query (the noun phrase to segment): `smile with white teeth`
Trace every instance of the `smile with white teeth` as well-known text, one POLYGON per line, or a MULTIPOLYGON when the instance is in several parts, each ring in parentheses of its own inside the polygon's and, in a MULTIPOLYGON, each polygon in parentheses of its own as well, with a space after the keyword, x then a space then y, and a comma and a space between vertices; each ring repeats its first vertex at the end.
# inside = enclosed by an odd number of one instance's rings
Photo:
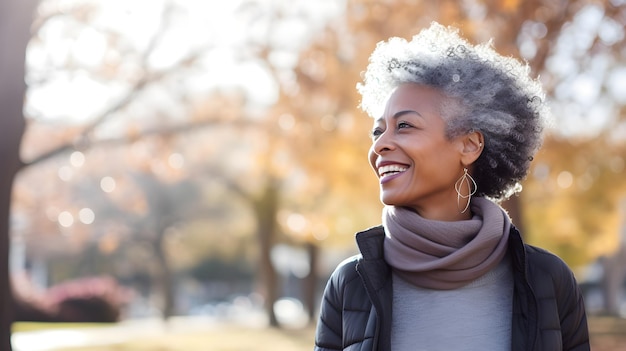
POLYGON ((397 165, 386 165, 388 166, 383 166, 378 168, 378 172, 379 176, 387 176, 399 173, 406 171, 408 167, 397 165))

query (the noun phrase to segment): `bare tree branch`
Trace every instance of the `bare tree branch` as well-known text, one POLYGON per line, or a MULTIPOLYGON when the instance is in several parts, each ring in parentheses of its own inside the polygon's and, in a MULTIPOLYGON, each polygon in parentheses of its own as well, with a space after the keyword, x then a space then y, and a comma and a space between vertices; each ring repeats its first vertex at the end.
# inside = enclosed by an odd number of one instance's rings
MULTIPOLYGON (((107 120, 110 116, 128 106, 140 94, 149 86, 167 78, 174 73, 179 71, 181 67, 191 65, 199 59, 208 48, 201 48, 191 53, 177 64, 165 70, 151 73, 147 72, 131 87, 126 95, 105 110, 84 128, 80 136, 74 140, 68 142, 58 146, 42 154, 28 162, 22 163, 22 169, 44 161, 62 153, 72 150, 79 149, 85 149, 95 144, 111 142, 106 140, 96 141, 92 140, 92 134, 95 129, 107 120)), ((142 57, 142 65, 146 68, 148 58, 153 52, 166 30, 168 16, 172 8, 171 2, 168 2, 164 7, 161 24, 155 33, 142 57)), ((163 130, 155 130, 140 134, 142 135, 157 134, 170 134, 198 126, 195 124, 185 126, 179 126, 172 128, 170 132, 163 130)), ((118 138, 119 141, 127 141, 129 138, 118 138)), ((209 124, 215 124, 217 121, 210 121, 209 124)))
MULTIPOLYGON (((138 93, 150 83, 158 80, 164 76, 164 73, 153 75, 147 73, 134 84, 127 95, 111 106, 95 119, 84 129, 83 134, 85 137, 93 131, 98 126, 104 122, 110 115, 128 105, 138 93)), ((162 38, 166 30, 168 22, 168 17, 171 11, 171 2, 168 1, 164 6, 161 19, 160 25, 152 37, 146 49, 142 55, 141 62, 142 67, 147 67, 148 59, 155 49, 158 43, 162 38)))

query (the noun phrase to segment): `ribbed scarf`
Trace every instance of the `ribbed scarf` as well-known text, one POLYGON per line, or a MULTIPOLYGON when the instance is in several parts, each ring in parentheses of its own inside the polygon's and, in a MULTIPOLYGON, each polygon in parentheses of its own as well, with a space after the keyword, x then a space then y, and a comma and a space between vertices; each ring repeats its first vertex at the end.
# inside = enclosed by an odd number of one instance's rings
POLYGON ((510 220, 501 207, 489 200, 478 197, 471 200, 472 218, 468 220, 448 222, 425 219, 409 208, 386 206, 383 211, 383 224, 386 234, 384 242, 384 256, 386 261, 400 277, 419 287, 443 290, 459 288, 480 277, 498 264, 506 253, 510 226, 510 220))

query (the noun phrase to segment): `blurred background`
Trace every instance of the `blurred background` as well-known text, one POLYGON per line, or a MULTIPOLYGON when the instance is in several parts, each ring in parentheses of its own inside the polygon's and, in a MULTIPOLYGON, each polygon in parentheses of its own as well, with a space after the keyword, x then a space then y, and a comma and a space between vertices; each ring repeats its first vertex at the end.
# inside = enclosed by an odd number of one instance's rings
POLYGON ((20 37, 11 35, 11 25, 29 27, 29 37, 21 39, 25 47, 24 86, 2 83, 2 92, 24 93, 24 102, 13 100, 24 116, 3 114, 0 137, 19 146, 19 154, 2 158, 20 157, 16 167, 6 167, 3 186, 12 186, 10 209, 10 271, 18 321, 53 322, 107 322, 200 320, 282 330, 307 330, 298 336, 305 350, 312 348, 312 334, 322 289, 333 267, 355 251, 354 232, 380 223, 381 209, 378 186, 366 158, 372 121, 358 109, 359 99, 355 87, 376 43, 393 35, 409 39, 432 21, 457 26, 472 43, 492 40, 498 52, 526 60, 547 91, 555 118, 520 194, 504 204, 529 243, 545 247, 562 257, 576 272, 596 327, 609 319, 618 324, 626 317, 626 39, 626 0, 464 0, 414 1, 322 0, 107 0, 28 0, 0 9, 5 19, 0 47, 20 48, 20 37))

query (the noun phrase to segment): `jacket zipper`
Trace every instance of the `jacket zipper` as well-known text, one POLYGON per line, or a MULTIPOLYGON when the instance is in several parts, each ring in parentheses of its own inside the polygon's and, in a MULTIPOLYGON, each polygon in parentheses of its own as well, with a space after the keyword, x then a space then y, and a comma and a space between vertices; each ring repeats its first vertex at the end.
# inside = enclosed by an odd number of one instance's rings
POLYGON ((379 300, 375 293, 375 290, 366 272, 362 271, 360 267, 361 262, 359 261, 356 268, 357 272, 361 277, 366 286, 366 290, 370 295, 370 299, 374 307, 375 312, 377 315, 375 326, 375 330, 372 347, 373 345, 372 351, 378 350, 378 346, 382 317, 380 314, 381 308, 379 300))

